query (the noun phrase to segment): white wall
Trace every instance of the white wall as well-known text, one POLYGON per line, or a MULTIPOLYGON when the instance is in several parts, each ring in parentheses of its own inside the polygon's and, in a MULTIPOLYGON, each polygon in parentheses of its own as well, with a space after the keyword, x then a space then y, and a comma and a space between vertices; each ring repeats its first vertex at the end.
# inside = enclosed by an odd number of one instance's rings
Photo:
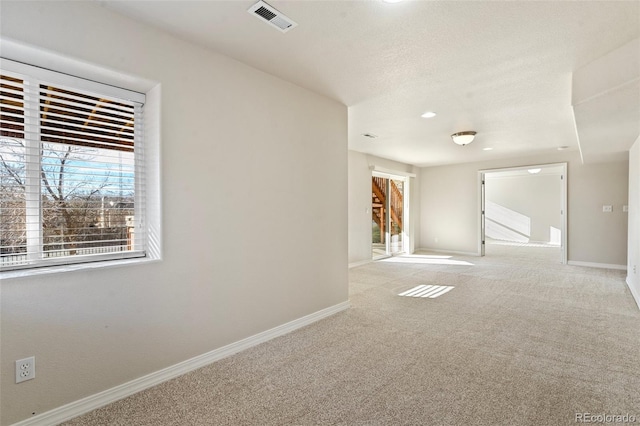
POLYGON ((560 244, 560 240, 550 241, 558 235, 551 232, 551 227, 561 231, 562 187, 562 182, 559 174, 517 174, 505 176, 499 176, 489 173, 485 175, 486 237, 511 241, 542 242, 560 244), (520 219, 526 221, 526 230, 517 228, 525 223, 520 223, 520 219))
MULTIPOLYGON (((371 187, 372 167, 380 167, 387 170, 403 173, 416 173, 416 168, 410 165, 369 155, 354 151, 348 151, 348 196, 349 220, 348 224, 349 234, 349 253, 348 258, 350 264, 355 264, 372 259, 371 237, 372 225, 371 202, 371 187)), ((410 204, 408 233, 410 237, 410 251, 412 252, 417 245, 415 240, 419 233, 419 180, 415 178, 410 178, 409 187, 409 200, 410 204)))
POLYGON ((2 36, 160 83, 162 87, 162 179, 163 261, 142 265, 97 269, 1 280, 1 424, 6 425, 93 394, 347 300, 347 107, 230 59, 195 46, 101 8, 98 2, 2 2, 0 28, 2 36), (38 372, 35 380, 14 385, 14 360, 35 354, 38 372))
POLYGON ((419 239, 421 248, 456 252, 477 253, 477 240, 480 231, 477 226, 479 204, 477 174, 478 166, 473 164, 422 168, 420 178, 420 216, 421 230, 419 239))
POLYGON ((640 138, 638 138, 629 153, 629 202, 628 235, 628 255, 627 282, 632 293, 639 307, 640 307, 640 138))
POLYGON ((351 264, 371 259, 372 254, 371 235, 372 226, 371 201, 371 172, 368 161, 367 155, 353 151, 348 151, 348 262, 351 264))
POLYGON ((627 263, 628 214, 622 211, 623 205, 628 204, 628 195, 629 163, 626 159, 624 162, 616 162, 587 165, 571 164, 569 168, 568 192, 569 260, 574 261, 620 265, 624 267, 627 263), (613 213, 603 213, 602 209, 603 205, 612 205, 613 213))
POLYGON ((479 207, 478 171, 490 169, 568 162, 568 257, 569 261, 621 265, 626 265, 627 251, 627 216, 622 211, 622 206, 627 203, 628 177, 628 162, 620 162, 582 165, 578 152, 561 152, 553 154, 519 159, 510 159, 446 166, 422 168, 421 173, 421 217, 421 229, 420 240, 422 248, 470 253, 477 253, 479 229, 478 212, 479 207), (613 205, 614 212, 603 214, 601 206, 605 205, 613 205))

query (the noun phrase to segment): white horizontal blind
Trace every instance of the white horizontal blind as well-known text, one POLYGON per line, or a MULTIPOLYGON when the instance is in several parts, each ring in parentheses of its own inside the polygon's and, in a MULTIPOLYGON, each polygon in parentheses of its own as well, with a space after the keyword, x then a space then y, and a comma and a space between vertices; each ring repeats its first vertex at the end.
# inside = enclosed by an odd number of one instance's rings
MULTIPOLYGON (((82 90, 64 85, 65 76, 60 76, 54 84, 29 75, 2 69, 0 80, 0 269, 4 270, 140 256, 144 255, 146 236, 144 222, 144 174, 142 156, 142 104, 106 95, 100 91, 102 84, 84 81, 82 90)), ((24 72, 25 66, 20 64, 20 71, 24 72)))

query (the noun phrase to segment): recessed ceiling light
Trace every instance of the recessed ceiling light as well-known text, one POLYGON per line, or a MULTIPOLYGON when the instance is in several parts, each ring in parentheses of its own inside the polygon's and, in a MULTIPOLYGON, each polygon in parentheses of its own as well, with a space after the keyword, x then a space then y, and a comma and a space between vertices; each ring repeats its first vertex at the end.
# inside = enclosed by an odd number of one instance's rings
POLYGON ((429 111, 422 114, 421 117, 426 118, 432 118, 436 116, 437 114, 434 112, 429 111))
POLYGON ((491 147, 486 147, 482 149, 485 151, 490 151, 494 149, 491 147))
POLYGON ((556 149, 560 151, 562 150, 565 150, 569 148, 568 146, 560 146, 556 149))
POLYGON ((536 168, 532 169, 528 169, 528 172, 531 174, 536 174, 540 172, 541 170, 541 168, 536 168))

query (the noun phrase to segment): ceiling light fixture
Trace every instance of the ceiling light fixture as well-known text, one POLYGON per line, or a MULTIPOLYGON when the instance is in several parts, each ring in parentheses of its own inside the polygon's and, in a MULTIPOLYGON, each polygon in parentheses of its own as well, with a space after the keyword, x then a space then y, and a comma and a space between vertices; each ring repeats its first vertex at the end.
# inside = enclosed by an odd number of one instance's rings
POLYGON ((528 173, 533 174, 535 174, 540 173, 541 169, 542 168, 536 168, 532 169, 528 169, 528 173))
POLYGON ((470 143, 474 140, 476 133, 475 131, 465 131, 461 132, 458 132, 451 135, 453 142, 459 145, 464 146, 470 143))
POLYGON ((432 118, 436 116, 437 114, 434 112, 429 111, 422 114, 421 117, 426 118, 432 118))
POLYGON ((482 149, 485 151, 490 151, 494 149, 491 147, 486 147, 482 149))

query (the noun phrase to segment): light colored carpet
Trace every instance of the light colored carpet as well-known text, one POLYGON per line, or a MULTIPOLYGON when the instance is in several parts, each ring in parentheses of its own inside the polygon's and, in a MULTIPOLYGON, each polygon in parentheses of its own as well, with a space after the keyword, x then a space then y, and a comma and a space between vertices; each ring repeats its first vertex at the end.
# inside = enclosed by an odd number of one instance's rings
POLYGON ((486 258, 422 254, 380 261, 350 270, 351 309, 70 421, 69 425, 574 425, 576 413, 635 415, 640 424, 640 313, 624 282, 625 272, 559 265, 559 249, 500 246, 488 246, 486 258), (419 285, 454 287, 436 298, 397 296, 419 285))

